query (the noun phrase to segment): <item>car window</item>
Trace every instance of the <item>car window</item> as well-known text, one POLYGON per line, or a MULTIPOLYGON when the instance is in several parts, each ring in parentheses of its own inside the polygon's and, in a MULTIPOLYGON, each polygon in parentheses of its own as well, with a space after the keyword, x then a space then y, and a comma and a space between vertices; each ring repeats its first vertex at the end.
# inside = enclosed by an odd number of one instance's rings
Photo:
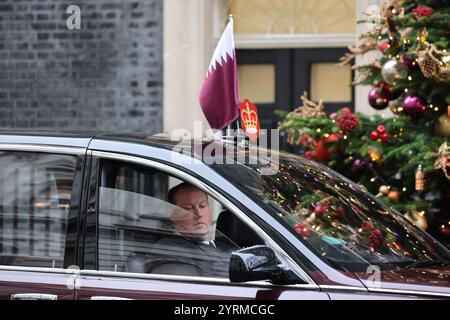
POLYGON ((0 265, 46 267, 62 267, 64 254, 66 230, 76 163, 76 156, 66 155, 20 152, 0 151, 0 265))
MULTIPOLYGON (((246 191, 248 195, 280 221, 322 259, 332 267, 342 271, 355 272, 366 272, 370 266, 377 265, 382 270, 390 270, 403 267, 410 268, 419 265, 447 265, 450 260, 449 252, 435 240, 413 225, 399 213, 384 204, 377 198, 365 192, 351 181, 321 165, 293 155, 279 153, 279 161, 272 161, 268 157, 260 155, 255 163, 213 164, 215 170, 240 189, 246 191)), ((241 154, 247 150, 239 150, 241 154)), ((234 159, 240 159, 239 154, 234 159)))
MULTIPOLYGON (((177 196, 176 201, 169 200, 169 190, 175 187, 179 188, 185 182, 157 170, 111 161, 103 161, 101 167, 101 180, 99 190, 99 222, 98 261, 100 270, 142 273, 228 278, 228 265, 231 252, 240 249, 240 246, 228 237, 238 233, 236 221, 231 217, 231 213, 223 208, 217 201, 200 190, 189 186, 176 192, 189 194, 184 200, 177 196), (226 234, 216 229, 218 221, 226 234)), ((254 243, 245 243, 251 245, 261 241, 257 239, 254 243)))

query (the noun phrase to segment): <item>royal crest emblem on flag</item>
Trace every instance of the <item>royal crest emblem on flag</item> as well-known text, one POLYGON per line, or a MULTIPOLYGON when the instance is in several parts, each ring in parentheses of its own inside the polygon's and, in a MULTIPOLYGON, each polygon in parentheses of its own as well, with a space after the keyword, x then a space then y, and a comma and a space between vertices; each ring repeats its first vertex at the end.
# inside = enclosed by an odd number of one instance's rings
POLYGON ((240 105, 240 110, 241 122, 244 132, 248 136, 250 140, 255 141, 259 138, 260 132, 260 122, 258 116, 258 111, 256 106, 247 99, 245 99, 240 105))

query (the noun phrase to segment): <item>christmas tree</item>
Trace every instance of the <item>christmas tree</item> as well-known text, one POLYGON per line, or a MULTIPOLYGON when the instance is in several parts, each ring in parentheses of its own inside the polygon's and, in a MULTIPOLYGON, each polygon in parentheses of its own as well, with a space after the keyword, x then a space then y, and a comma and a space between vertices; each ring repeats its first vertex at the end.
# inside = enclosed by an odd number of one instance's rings
POLYGON ((390 0, 382 6, 378 20, 370 16, 367 22, 374 21, 373 28, 362 36, 359 46, 349 48, 349 52, 341 60, 341 64, 351 63, 355 56, 374 50, 381 51, 380 58, 363 65, 354 65, 357 72, 353 85, 369 85, 373 87, 368 96, 369 105, 378 110, 390 108, 393 117, 369 116, 359 113, 352 113, 348 107, 329 115, 324 112, 323 101, 316 102, 310 101, 305 93, 302 97, 303 105, 289 114, 277 112, 286 118, 280 123, 280 129, 287 132, 289 144, 296 146, 298 151, 310 159, 322 162, 351 179, 409 218, 420 227, 426 230, 446 245, 450 247, 450 150, 447 144, 450 133, 450 56, 448 49, 450 38, 450 2, 440 0, 390 0))

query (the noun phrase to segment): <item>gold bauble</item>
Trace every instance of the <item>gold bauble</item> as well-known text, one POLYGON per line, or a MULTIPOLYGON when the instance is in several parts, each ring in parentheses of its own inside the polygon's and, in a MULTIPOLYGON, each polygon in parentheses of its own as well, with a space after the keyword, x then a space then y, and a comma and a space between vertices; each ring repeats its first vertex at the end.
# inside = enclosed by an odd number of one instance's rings
POLYGON ((381 162, 382 158, 382 154, 381 153, 378 149, 371 147, 369 147, 368 154, 372 162, 378 163, 381 162))
MULTIPOLYGON (((445 115, 440 116, 436 122, 435 125, 435 134, 442 137, 450 137, 450 118, 448 114, 443 114, 445 115)), ((450 112, 450 105, 449 107, 448 106, 450 112)))
POLYGON ((398 202, 400 199, 400 193, 397 191, 390 191, 388 194, 388 199, 392 202, 398 202))
POLYGON ((388 105, 391 111, 395 114, 401 112, 398 108, 402 107, 402 102, 404 101, 400 98, 397 99, 389 101, 388 105))

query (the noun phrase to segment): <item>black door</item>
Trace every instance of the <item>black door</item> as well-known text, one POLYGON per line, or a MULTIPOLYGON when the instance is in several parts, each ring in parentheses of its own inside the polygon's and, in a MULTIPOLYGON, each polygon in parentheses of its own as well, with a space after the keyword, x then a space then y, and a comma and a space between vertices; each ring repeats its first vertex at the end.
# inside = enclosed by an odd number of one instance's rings
MULTIPOLYGON (((347 50, 346 48, 308 48, 304 49, 279 49, 257 50, 237 50, 237 60, 239 71, 239 100, 248 98, 257 105, 262 129, 276 129, 281 118, 274 114, 275 110, 291 111, 302 104, 300 97, 306 90, 311 98, 311 92, 314 88, 312 73, 313 69, 321 64, 333 65, 338 62, 340 57, 344 55, 347 50), (261 100, 245 95, 254 93, 258 95, 273 85, 274 94, 269 98, 265 91, 261 100), (268 71, 260 72, 248 71, 251 66, 255 67, 259 66, 268 71), (258 83, 262 83, 259 91, 258 83), (249 93, 248 87, 252 88, 249 93)), ((350 92, 347 99, 335 101, 331 98, 325 100, 325 112, 331 113, 345 106, 354 109, 354 91, 349 82, 353 76, 349 70, 347 88, 350 92)), ((286 145, 282 135, 280 143, 280 149, 286 149, 286 145)), ((331 81, 331 85, 342 86, 342 81, 331 81)))

